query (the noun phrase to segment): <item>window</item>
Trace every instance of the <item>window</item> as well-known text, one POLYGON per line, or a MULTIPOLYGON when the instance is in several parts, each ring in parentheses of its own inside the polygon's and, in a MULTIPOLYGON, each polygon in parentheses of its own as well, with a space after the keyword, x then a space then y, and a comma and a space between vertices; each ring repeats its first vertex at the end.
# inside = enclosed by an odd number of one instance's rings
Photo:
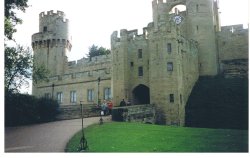
POLYGON ((182 105, 182 95, 180 93, 180 102, 182 105))
POLYGON ((167 65, 167 71, 173 71, 173 62, 168 62, 167 65))
POLYGON ((159 47, 158 49, 158 44, 156 44, 156 52, 158 55, 158 51, 159 47))
POLYGON ((104 99, 107 100, 111 99, 111 88, 105 88, 104 91, 104 99))
POLYGON ((93 72, 92 71, 88 71, 88 76, 91 76, 89 77, 93 76, 93 72))
POLYGON ((58 103, 62 103, 63 97, 63 93, 62 92, 58 92, 57 95, 57 99, 58 103))
POLYGON ((143 76, 143 67, 142 66, 138 68, 138 76, 143 76))
POLYGON ((47 26, 44 26, 43 28, 43 32, 46 32, 47 30, 47 26))
POLYGON ((199 5, 197 3, 196 8, 196 12, 199 12, 199 5))
POLYGON ((50 93, 45 93, 45 98, 47 99, 51 98, 50 94, 51 95, 50 93))
POLYGON ((172 48, 171 43, 167 43, 167 52, 170 53, 172 52, 172 48))
POLYGON ((94 90, 92 89, 88 89, 87 94, 87 98, 88 96, 87 100, 90 102, 94 101, 94 90))
POLYGON ((76 91, 71 91, 70 94, 70 102, 72 103, 76 103, 76 91))
POLYGON ((169 97, 171 103, 175 102, 174 101, 174 94, 170 94, 169 97))
POLYGON ((142 49, 138 49, 138 58, 141 59, 142 57, 142 49))
POLYGON ((133 67, 134 65, 134 63, 132 62, 130 62, 130 66, 133 67))

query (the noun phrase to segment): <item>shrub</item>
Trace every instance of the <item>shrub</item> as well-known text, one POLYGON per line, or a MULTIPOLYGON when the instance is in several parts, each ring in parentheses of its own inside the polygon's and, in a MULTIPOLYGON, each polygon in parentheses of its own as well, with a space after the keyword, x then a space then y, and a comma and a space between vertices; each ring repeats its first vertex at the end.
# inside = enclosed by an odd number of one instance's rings
POLYGON ((51 99, 45 98, 39 98, 37 102, 37 110, 39 117, 39 121, 42 122, 52 121, 56 119, 56 116, 59 112, 59 105, 57 101, 51 99))
POLYGON ((57 102, 50 99, 46 99, 42 98, 43 99, 38 99, 33 96, 24 94, 19 94, 7 93, 5 96, 5 126, 12 126, 23 125, 41 122, 45 122, 55 120, 56 115, 58 112, 58 106, 59 106, 57 102))

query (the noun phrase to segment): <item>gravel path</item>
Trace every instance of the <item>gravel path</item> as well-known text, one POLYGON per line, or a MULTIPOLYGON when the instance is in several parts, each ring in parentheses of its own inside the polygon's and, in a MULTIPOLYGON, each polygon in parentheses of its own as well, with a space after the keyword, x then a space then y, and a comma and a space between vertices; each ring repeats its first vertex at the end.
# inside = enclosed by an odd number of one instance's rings
MULTIPOLYGON (((5 152, 64 152, 67 143, 72 136, 81 129, 81 119, 75 119, 73 120, 69 120, 52 122, 48 123, 39 124, 26 126, 14 127, 9 127, 5 128, 5 152)), ((99 117, 94 117, 92 118, 84 118, 84 128, 92 124, 99 122, 99 117)), ((104 117, 104 121, 106 122, 111 120, 111 116, 106 116, 108 117, 104 117)))

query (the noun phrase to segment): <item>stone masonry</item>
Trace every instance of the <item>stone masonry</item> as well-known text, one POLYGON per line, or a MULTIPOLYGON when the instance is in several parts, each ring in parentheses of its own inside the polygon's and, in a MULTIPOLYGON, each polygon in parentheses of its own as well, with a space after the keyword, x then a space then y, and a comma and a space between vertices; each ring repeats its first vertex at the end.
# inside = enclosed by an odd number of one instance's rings
POLYGON ((138 30, 129 30, 123 29, 119 31, 114 31, 111 36, 111 54, 91 58, 83 58, 77 61, 68 61, 67 56, 70 52, 72 46, 70 33, 68 30, 69 19, 65 19, 65 14, 60 11, 54 13, 53 11, 43 12, 39 15, 40 19, 39 32, 32 36, 32 47, 34 51, 34 63, 38 65, 44 65, 50 72, 50 78, 48 82, 40 82, 33 86, 33 95, 40 97, 51 97, 58 100, 61 106, 70 106, 79 105, 80 101, 84 104, 94 105, 98 103, 98 98, 101 100, 107 100, 112 99, 115 106, 119 106, 120 101, 124 99, 131 102, 132 105, 147 105, 151 104, 160 107, 164 111, 166 118, 166 124, 176 124, 182 126, 185 124, 185 106, 193 87, 200 76, 214 76, 219 74, 223 74, 227 77, 232 76, 237 76, 246 77, 248 73, 248 29, 244 29, 242 25, 226 26, 221 27, 220 23, 217 0, 152 0, 153 17, 153 21, 143 28, 143 34, 138 34, 138 30))

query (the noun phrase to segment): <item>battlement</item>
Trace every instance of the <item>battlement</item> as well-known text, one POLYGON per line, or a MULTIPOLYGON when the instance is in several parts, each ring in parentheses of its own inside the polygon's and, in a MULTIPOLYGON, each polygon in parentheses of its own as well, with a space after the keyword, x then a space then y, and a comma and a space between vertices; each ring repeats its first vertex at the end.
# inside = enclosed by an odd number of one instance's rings
POLYGON ((167 3, 167 0, 153 0, 152 3, 156 4, 167 3))
POLYGON ((111 55, 109 54, 107 55, 103 55, 92 57, 91 59, 89 58, 83 58, 79 60, 75 61, 70 61, 68 62, 68 66, 71 68, 80 66, 80 67, 84 66, 85 67, 94 65, 101 64, 107 62, 111 62, 111 55))
POLYGON ((53 17, 59 18, 58 17, 62 19, 64 23, 65 22, 68 22, 68 19, 64 18, 66 17, 66 14, 64 12, 60 11, 58 11, 54 13, 54 12, 55 11, 51 10, 46 12, 42 12, 39 14, 39 18, 42 19, 53 17))
POLYGON ((152 3, 153 5, 164 4, 164 5, 167 4, 172 4, 170 5, 174 4, 176 5, 177 4, 185 4, 186 2, 186 0, 153 0, 152 3))
POLYGON ((129 31, 126 29, 121 29, 120 32, 120 38, 118 36, 118 31, 114 31, 111 36, 112 41, 116 42, 120 42, 122 40, 120 39, 130 40, 144 40, 148 39, 148 27, 144 27, 143 30, 143 34, 138 34, 138 29, 130 30, 129 31))
POLYGON ((41 18, 48 16, 54 16, 65 17, 66 16, 64 12, 60 11, 57 11, 55 14, 53 10, 49 11, 48 10, 46 14, 46 12, 41 12, 39 15, 40 19, 41 18))
POLYGON ((239 25, 234 25, 222 26, 221 28, 221 32, 229 32, 233 33, 238 32, 246 31, 249 29, 244 29, 243 26, 243 24, 237 24, 239 25))

